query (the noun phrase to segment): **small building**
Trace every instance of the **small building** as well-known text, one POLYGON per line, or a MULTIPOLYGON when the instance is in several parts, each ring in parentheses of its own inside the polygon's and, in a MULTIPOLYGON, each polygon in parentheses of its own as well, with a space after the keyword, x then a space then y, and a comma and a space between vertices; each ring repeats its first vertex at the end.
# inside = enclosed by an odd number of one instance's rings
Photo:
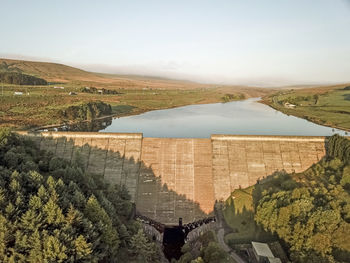
POLYGON ((279 259, 281 258, 275 258, 268 244, 264 243, 256 242, 252 242, 253 252, 255 256, 257 261, 260 263, 281 263, 283 262, 279 259))
POLYGON ((99 89, 97 90, 98 94, 103 94, 105 92, 101 89, 99 89))
POLYGON ((284 105, 285 108, 294 108, 292 109, 296 108, 296 105, 292 104, 288 102, 287 101, 284 105))
POLYGON ((19 96, 23 95, 23 92, 14 92, 14 95, 21 95, 19 96))
POLYGON ((57 89, 64 89, 64 87, 62 86, 55 86, 52 88, 57 89))
POLYGON ((77 94, 73 92, 69 92, 69 95, 77 95, 77 94))
POLYGON ((268 261, 266 262, 271 263, 282 263, 281 259, 279 258, 268 258, 268 261))

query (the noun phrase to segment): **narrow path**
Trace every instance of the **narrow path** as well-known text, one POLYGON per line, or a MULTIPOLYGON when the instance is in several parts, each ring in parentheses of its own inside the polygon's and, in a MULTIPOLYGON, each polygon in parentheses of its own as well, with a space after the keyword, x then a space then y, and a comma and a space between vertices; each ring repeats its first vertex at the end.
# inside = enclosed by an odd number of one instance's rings
POLYGON ((217 236, 219 244, 220 244, 224 251, 228 252, 229 254, 231 250, 224 241, 224 229, 222 228, 221 227, 217 233, 217 236))
POLYGON ((232 251, 230 247, 228 246, 227 245, 224 240, 224 234, 225 232, 223 228, 220 228, 217 234, 218 241, 220 245, 223 249, 225 251, 230 254, 231 257, 238 263, 247 263, 242 258, 233 251, 232 251))

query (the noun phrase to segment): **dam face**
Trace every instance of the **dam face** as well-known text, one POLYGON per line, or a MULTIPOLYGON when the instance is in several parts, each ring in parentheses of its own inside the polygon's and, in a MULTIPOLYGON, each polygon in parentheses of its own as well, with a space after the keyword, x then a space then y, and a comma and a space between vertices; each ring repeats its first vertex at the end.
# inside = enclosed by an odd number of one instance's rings
POLYGON ((112 184, 126 184, 132 199, 136 204, 136 208, 141 214, 164 224, 177 224, 180 216, 185 224, 208 216, 213 210, 215 200, 224 200, 229 197, 233 190, 253 185, 259 180, 274 173, 275 171, 300 172, 305 170, 325 156, 325 137, 273 136, 212 135, 210 139, 145 138, 140 134, 131 134, 75 132, 50 132, 34 133, 20 132, 21 135, 30 136, 40 148, 51 152, 58 156, 70 161, 78 159, 82 162, 88 172, 101 175, 112 184))

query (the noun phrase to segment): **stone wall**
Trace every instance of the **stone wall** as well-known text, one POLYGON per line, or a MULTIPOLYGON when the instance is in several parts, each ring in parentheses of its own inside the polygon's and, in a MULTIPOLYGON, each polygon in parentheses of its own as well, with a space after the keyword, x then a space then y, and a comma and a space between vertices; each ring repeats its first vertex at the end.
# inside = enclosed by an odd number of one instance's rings
POLYGON ((209 139, 142 138, 142 134, 137 134, 54 132, 32 133, 21 132, 22 135, 31 136, 38 146, 70 161, 77 159, 83 162, 88 172, 100 174, 107 180, 114 184, 125 184, 129 190, 139 212, 148 217, 165 224, 178 224, 178 218, 182 216, 184 224, 208 216, 213 210, 215 200, 226 199, 234 189, 254 185, 257 181, 279 170, 300 172, 308 168, 314 163, 320 160, 325 154, 325 137, 270 136, 254 136, 214 135, 209 139))

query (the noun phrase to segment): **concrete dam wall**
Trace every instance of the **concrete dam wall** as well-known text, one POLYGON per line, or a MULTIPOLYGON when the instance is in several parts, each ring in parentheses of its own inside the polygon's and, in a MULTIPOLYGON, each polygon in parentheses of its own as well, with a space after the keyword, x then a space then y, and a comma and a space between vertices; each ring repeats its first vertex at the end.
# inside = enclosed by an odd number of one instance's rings
POLYGON ((95 133, 83 132, 53 132, 31 133, 21 132, 22 135, 30 136, 40 148, 49 151, 62 158, 72 161, 78 158, 83 162, 87 172, 99 174, 113 184, 126 184, 138 211, 144 215, 165 224, 177 224, 179 216, 183 218, 184 223, 195 221, 212 213, 215 201, 228 198, 233 190, 240 187, 244 188, 255 184, 257 181, 279 170, 302 172, 318 161, 325 155, 325 137, 271 136, 212 135, 210 139, 143 138, 142 134, 95 133))

